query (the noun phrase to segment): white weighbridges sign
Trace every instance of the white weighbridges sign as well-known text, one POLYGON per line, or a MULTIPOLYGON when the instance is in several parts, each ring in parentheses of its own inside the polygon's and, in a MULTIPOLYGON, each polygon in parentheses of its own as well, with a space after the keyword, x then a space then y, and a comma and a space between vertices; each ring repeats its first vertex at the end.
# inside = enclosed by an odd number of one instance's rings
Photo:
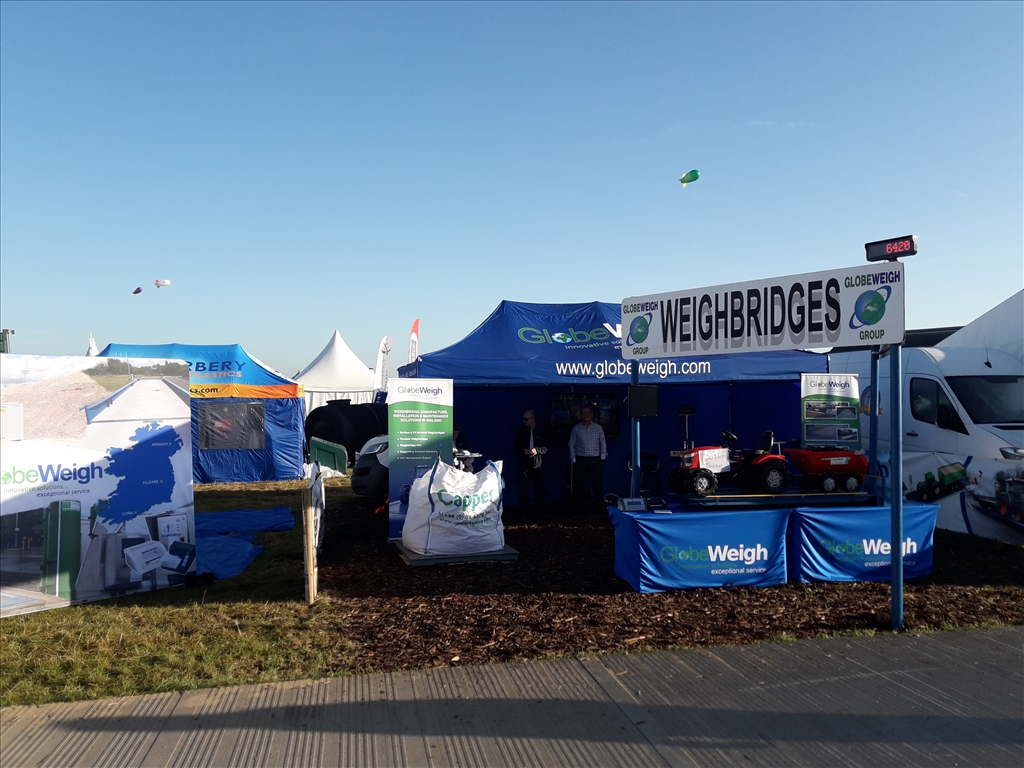
POLYGON ((892 261, 858 267, 626 298, 622 301, 623 359, 637 359, 805 349, 826 347, 901 344, 905 336, 904 277, 903 263, 892 261))

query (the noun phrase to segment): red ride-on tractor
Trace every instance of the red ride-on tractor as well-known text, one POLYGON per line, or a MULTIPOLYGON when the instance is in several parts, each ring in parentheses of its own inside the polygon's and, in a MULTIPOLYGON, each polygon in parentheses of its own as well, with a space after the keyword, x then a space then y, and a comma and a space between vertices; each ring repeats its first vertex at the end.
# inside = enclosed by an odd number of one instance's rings
POLYGON ((781 453, 771 431, 764 431, 755 449, 750 451, 735 450, 730 457, 730 445, 739 439, 730 432, 722 430, 723 446, 705 446, 682 451, 674 451, 671 455, 681 457, 681 465, 674 469, 670 478, 672 489, 678 493, 692 493, 702 498, 715 493, 718 487, 718 474, 727 474, 746 493, 782 494, 788 489, 791 479, 786 459, 781 453))
POLYGON ((864 453, 845 449, 823 447, 821 448, 789 448, 783 449, 803 475, 798 480, 802 488, 807 491, 841 492, 854 493, 862 487, 864 478, 868 471, 868 461, 864 453))

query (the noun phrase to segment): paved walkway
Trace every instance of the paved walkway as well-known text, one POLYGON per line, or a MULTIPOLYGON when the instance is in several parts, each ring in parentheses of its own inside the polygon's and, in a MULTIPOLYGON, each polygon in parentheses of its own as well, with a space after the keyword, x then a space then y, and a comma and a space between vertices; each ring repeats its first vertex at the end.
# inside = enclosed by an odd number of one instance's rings
POLYGON ((245 686, 77 703, 0 710, 0 760, 3 766, 526 766, 1013 766, 1024 766, 1024 626, 1009 629, 841 639, 533 662, 245 686))

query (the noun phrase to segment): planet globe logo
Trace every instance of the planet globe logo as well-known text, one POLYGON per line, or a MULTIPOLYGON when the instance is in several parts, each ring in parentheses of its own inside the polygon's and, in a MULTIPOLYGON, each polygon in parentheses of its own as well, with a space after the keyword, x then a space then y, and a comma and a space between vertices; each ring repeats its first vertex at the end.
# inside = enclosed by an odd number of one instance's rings
POLYGON ((5 485, 11 482, 13 478, 10 472, 4 472, 0 478, 0 481, 5 485))
POLYGON ((566 344, 572 341, 572 337, 567 333, 563 332, 559 332, 551 335, 551 337, 553 340, 563 344, 566 344))
POLYGON ((850 319, 849 328, 854 329, 877 324, 884 316, 887 302, 891 294, 891 287, 883 286, 878 290, 872 290, 866 291, 859 296, 855 303, 853 315, 850 319))
POLYGON ((648 336, 650 329, 650 324, 653 316, 652 312, 647 314, 638 316, 633 319, 630 325, 628 336, 626 342, 627 345, 639 344, 645 341, 648 336))

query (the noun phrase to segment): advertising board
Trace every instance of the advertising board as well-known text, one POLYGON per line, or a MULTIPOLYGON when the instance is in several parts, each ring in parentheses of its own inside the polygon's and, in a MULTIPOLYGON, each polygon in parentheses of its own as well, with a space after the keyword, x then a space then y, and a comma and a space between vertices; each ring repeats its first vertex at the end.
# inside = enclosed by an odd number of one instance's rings
POLYGON ((451 379, 400 379, 391 384, 388 395, 389 472, 389 539, 400 539, 408 506, 408 494, 413 481, 432 466, 437 457, 451 465, 453 458, 452 429, 453 383, 451 379))
POLYGON ((622 358, 641 359, 749 352, 758 352, 901 343, 905 335, 904 270, 901 262, 887 262, 859 267, 624 298, 622 302, 622 358))
POLYGON ((19 405, 24 417, 21 431, 6 433, 0 453, 0 573, 0 617, 181 584, 196 568, 188 366, 183 361, 3 355, 0 395, 5 405, 19 405))

